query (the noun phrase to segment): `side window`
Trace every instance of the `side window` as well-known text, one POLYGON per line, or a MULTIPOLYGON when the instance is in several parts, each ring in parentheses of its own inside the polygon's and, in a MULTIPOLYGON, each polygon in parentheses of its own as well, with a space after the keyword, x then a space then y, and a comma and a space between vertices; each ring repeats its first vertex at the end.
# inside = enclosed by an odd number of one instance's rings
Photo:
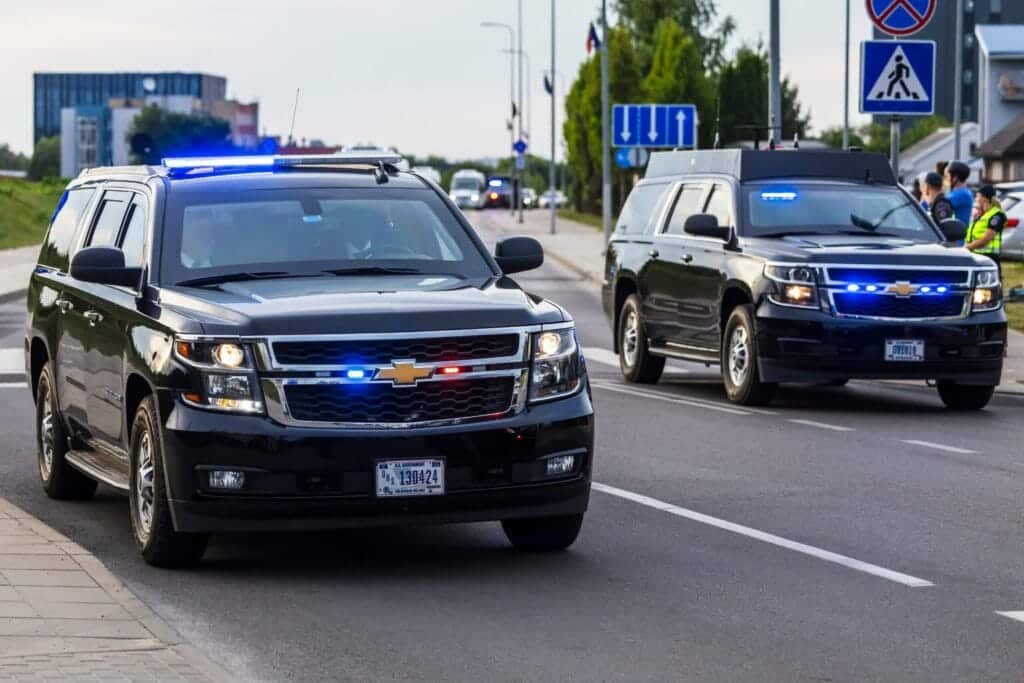
POLYGON ((82 218, 95 192, 92 188, 65 191, 58 204, 39 258, 39 264, 67 272, 69 265, 70 249, 82 218))
POLYGON ((86 246, 114 246, 118 237, 127 206, 127 201, 131 196, 129 192, 109 191, 105 193, 93 224, 92 232, 86 246))
POLYGON ((701 213, 702 203, 707 187, 706 183, 687 183, 682 187, 672 211, 665 234, 683 235, 685 222, 688 217, 694 214, 701 213))
POLYGON ((728 186, 721 184, 715 184, 710 198, 704 213, 710 214, 716 216, 720 226, 726 226, 730 227, 734 226, 732 193, 728 186))
POLYGON ((144 259, 143 250, 144 250, 148 212, 145 198, 137 196, 130 207, 128 221, 119 246, 125 255, 125 266, 130 267, 142 267, 144 259))
POLYGON ((616 232, 632 235, 637 235, 651 232, 650 228, 661 209, 666 187, 665 183, 638 185, 633 189, 622 209, 616 225, 616 232))

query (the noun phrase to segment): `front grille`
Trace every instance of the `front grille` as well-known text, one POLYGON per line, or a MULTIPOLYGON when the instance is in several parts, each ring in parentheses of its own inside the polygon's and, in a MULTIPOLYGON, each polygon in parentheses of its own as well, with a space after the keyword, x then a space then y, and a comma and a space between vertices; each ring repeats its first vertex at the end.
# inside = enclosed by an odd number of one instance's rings
POLYGON ((278 363, 284 365, 299 366, 306 365, 385 364, 397 359, 412 359, 420 363, 464 361, 505 357, 515 355, 519 346, 519 335, 515 334, 485 335, 383 340, 362 339, 273 342, 273 351, 278 363))
POLYGON ((967 284, 968 280, 967 270, 942 270, 895 269, 828 267, 828 275, 831 282, 847 282, 865 284, 883 284, 901 282, 924 285, 967 284))
POLYGON ((413 387, 395 387, 388 383, 301 385, 285 386, 285 395, 291 416, 296 420, 310 422, 322 422, 398 424, 477 417, 506 412, 511 406, 514 377, 498 377, 492 378, 423 382, 413 387))
POLYGON ((836 292, 833 297, 837 314, 841 315, 904 319, 947 318, 960 316, 964 309, 965 295, 960 293, 941 296, 935 295, 920 295, 903 298, 890 295, 836 292))

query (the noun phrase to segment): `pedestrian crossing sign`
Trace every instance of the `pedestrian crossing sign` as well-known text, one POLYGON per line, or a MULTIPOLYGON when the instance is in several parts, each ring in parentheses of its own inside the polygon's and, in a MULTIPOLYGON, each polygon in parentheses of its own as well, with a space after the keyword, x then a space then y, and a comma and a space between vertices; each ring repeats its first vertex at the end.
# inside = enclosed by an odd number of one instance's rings
POLYGON ((862 42, 860 113, 883 115, 930 115, 934 112, 935 57, 936 45, 934 41, 879 40, 862 42))

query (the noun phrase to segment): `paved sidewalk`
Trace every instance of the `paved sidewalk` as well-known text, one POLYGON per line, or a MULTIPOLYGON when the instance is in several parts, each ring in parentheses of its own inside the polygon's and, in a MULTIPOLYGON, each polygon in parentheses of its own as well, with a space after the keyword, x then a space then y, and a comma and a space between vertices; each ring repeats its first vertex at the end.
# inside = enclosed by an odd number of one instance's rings
MULTIPOLYGON (((546 258, 550 258, 569 268, 598 288, 603 278, 604 258, 603 234, 599 229, 558 217, 555 236, 550 234, 549 212, 542 210, 524 212, 524 224, 519 224, 507 211, 487 211, 467 214, 471 222, 500 235, 525 234, 537 238, 544 246, 546 258)), ((1010 330, 1009 334, 1008 355, 1004 363, 1003 381, 997 389, 1002 392, 1024 394, 1024 333, 1010 330)))
POLYGON ((225 681, 229 677, 174 631, 134 595, 89 552, 0 497, 0 681, 225 681))
POLYGON ((39 245, 21 248, 0 250, 0 302, 14 298, 23 291, 27 289, 29 279, 39 254, 39 245))

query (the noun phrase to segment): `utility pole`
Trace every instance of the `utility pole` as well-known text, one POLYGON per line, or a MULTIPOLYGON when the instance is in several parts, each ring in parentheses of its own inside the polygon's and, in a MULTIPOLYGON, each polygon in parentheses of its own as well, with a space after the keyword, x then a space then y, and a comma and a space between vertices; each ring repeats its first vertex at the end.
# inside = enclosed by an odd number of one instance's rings
MULTIPOLYGON (((517 4, 518 24, 518 80, 519 96, 518 100, 520 105, 518 131, 519 139, 523 140, 523 114, 522 110, 523 98, 523 23, 522 0, 518 0, 517 4)), ((516 166, 516 190, 514 194, 515 201, 518 211, 518 223, 522 224, 524 220, 522 197, 523 190, 524 172, 516 166)), ((519 156, 517 152, 517 162, 519 156)))
POLYGON ((602 170, 602 221, 604 238, 606 245, 610 239, 611 231, 612 202, 611 183, 611 157, 609 84, 608 67, 608 42, 607 0, 602 0, 601 13, 601 84, 602 170))
POLYGON ((963 75, 963 28, 964 6, 963 0, 956 0, 956 20, 955 59, 954 76, 955 80, 954 89, 954 114, 953 118, 954 136, 954 161, 959 161, 961 157, 961 133, 963 104, 962 99, 963 75))
POLYGON ((551 94, 551 131, 549 176, 550 234, 556 234, 556 214, 557 210, 556 193, 556 105, 557 98, 556 79, 556 0, 551 0, 551 57, 550 72, 551 94))
POLYGON ((843 95, 844 103, 844 117, 842 143, 843 150, 849 149, 850 139, 849 110, 850 68, 850 0, 846 0, 845 9, 845 40, 844 63, 844 91, 843 95))
POLYGON ((770 74, 769 91, 770 109, 769 113, 770 143, 770 148, 780 141, 782 130, 782 116, 780 78, 780 13, 779 0, 770 0, 770 74))
POLYGON ((891 156, 891 163, 894 175, 896 176, 897 182, 901 182, 899 170, 900 158, 901 130, 901 121, 899 116, 890 116, 891 156))
MULTIPOLYGON (((502 28, 508 31, 509 37, 510 77, 510 118, 507 123, 510 139, 509 151, 512 156, 513 168, 515 167, 516 156, 513 148, 515 140, 514 124, 516 113, 515 90, 515 32, 512 26, 506 23, 490 21, 483 21, 479 26, 487 28, 502 28)), ((513 202, 510 202, 510 213, 514 218, 515 212, 515 206, 513 202)))

